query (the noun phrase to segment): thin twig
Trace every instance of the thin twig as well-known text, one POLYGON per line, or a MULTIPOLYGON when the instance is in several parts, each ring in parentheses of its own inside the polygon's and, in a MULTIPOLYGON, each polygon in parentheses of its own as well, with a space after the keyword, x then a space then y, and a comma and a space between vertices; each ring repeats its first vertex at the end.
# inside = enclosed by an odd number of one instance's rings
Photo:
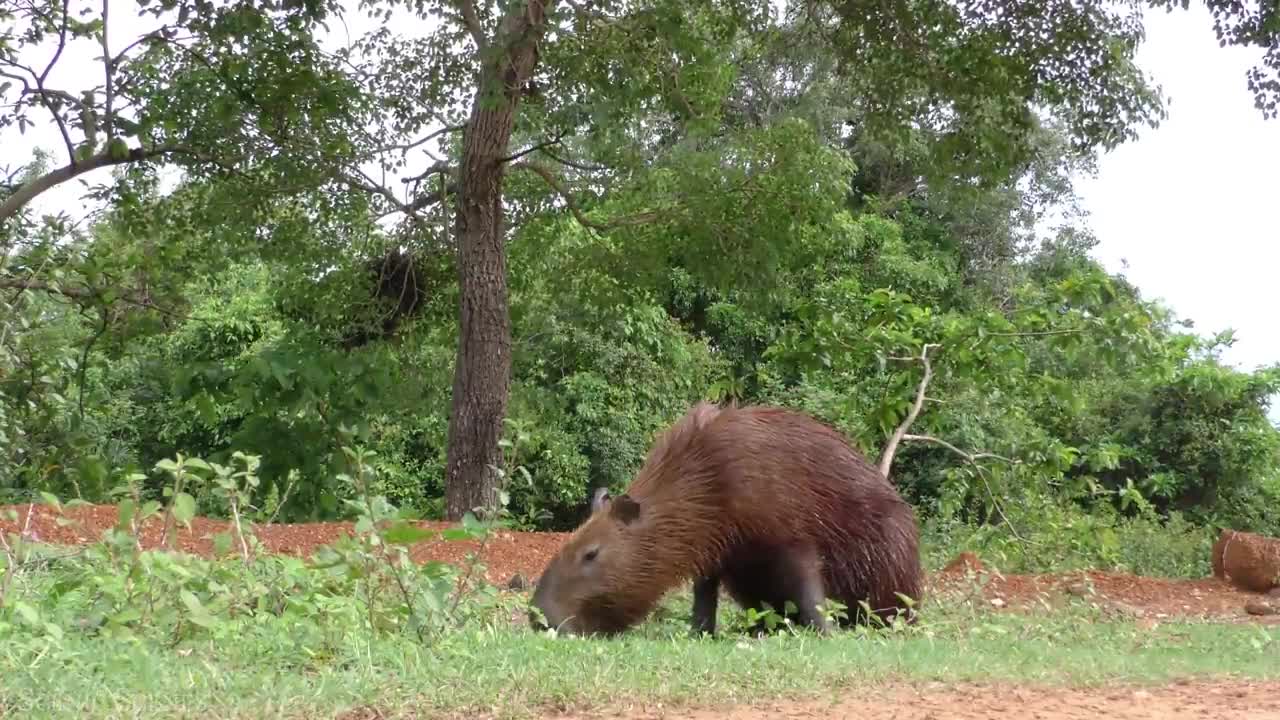
POLYGON ((992 453, 969 453, 944 440, 932 436, 922 435, 904 435, 903 440, 926 442, 936 444, 949 450, 963 458, 974 466, 977 475, 985 488, 993 506, 1003 522, 1009 529, 1015 538, 1026 544, 1038 544, 1019 534, 1015 526, 1004 511, 1003 507, 987 479, 985 469, 978 461, 982 459, 997 459, 1015 465, 1020 463, 1020 461, 992 453))
POLYGON ((114 90, 113 75, 114 67, 109 48, 108 32, 109 26, 109 0, 102 0, 102 13, 101 42, 104 70, 104 110, 103 125, 106 140, 109 144, 114 136, 114 90))
POLYGON ((561 143, 566 133, 562 131, 555 138, 541 142, 519 151, 512 155, 502 158, 500 162, 511 162, 533 153, 561 143))
POLYGON ((641 213, 632 216, 616 218, 602 222, 592 220, 585 215, 569 191, 559 180, 552 171, 541 165, 527 161, 512 164, 512 167, 524 169, 532 172, 540 177, 563 199, 571 213, 580 224, 599 231, 607 231, 620 227, 641 225, 653 223, 663 217, 663 213, 656 211, 641 213))
POLYGON ((902 439, 906 441, 925 442, 935 444, 950 450, 971 463, 975 463, 982 459, 996 459, 1011 464, 1020 464, 1019 460, 988 452, 969 453, 942 439, 926 435, 905 434, 902 439))
POLYGON ((565 166, 586 172, 601 172, 610 170, 611 168, 601 165, 571 160, 557 155, 544 146, 537 149, 540 153, 565 166))
POLYGON ((1087 328, 1065 328, 1040 331, 1008 332, 992 332, 986 333, 987 336, 994 337, 1035 337, 1060 335, 1077 334, 1085 332, 1087 328))

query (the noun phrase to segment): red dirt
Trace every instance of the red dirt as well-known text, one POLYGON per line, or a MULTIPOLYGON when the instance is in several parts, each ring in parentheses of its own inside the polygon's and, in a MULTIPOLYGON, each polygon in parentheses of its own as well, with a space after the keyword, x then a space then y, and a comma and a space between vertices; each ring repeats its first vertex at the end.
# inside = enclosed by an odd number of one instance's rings
MULTIPOLYGON (((1280 616, 1250 616, 1243 610, 1246 603, 1269 598, 1237 589, 1217 578, 1189 579, 1165 579, 1099 571, 1045 575, 999 575, 972 554, 965 554, 930 579, 930 592, 953 594, 980 593, 982 600, 997 608, 1055 607, 1064 604, 1072 595, 1095 602, 1105 608, 1150 624, 1176 617, 1279 623, 1280 616), (986 585, 979 590, 968 580, 973 577, 982 578, 986 585)), ((0 507, 18 512, 17 523, 0 518, 0 532, 25 532, 34 540, 61 545, 80 545, 99 539, 104 531, 116 524, 117 511, 114 506, 80 506, 65 508, 65 522, 59 523, 56 511, 45 505, 0 507), (29 508, 34 508, 34 515, 28 519, 29 508)), ((516 572, 533 581, 567 536, 563 533, 532 533, 501 531, 491 538, 481 556, 487 580, 503 586, 516 572)), ((253 528, 268 552, 307 557, 320 546, 352 533, 353 525, 348 522, 264 525, 253 528)), ((196 517, 191 530, 176 526, 176 548, 205 556, 213 555, 213 536, 230 528, 226 522, 196 517)), ((458 564, 479 547, 476 541, 446 541, 439 539, 420 542, 410 548, 410 556, 419 563, 433 560, 458 564)), ((158 548, 162 526, 157 517, 142 526, 142 545, 146 549, 158 548)), ((451 526, 445 522, 416 522, 423 529, 442 530, 451 526)))

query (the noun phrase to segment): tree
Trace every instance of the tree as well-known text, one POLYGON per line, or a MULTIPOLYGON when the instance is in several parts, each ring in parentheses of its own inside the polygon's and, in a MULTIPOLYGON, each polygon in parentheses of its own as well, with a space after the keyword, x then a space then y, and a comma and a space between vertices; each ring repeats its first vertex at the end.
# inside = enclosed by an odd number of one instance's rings
MULTIPOLYGON (((507 246, 530 220, 564 213, 588 231, 590 250, 617 264, 678 263, 714 284, 770 283, 769 267, 792 249, 788 237, 820 235, 837 214, 828 183, 848 182, 850 149, 917 147, 925 158, 896 185, 908 194, 931 183, 984 186, 1003 183, 1037 161, 1036 140, 1046 123, 1062 128, 1064 140, 1081 156, 1119 143, 1161 115, 1160 99, 1131 61, 1141 36, 1140 3, 1056 2, 811 0, 786 4, 782 11, 744 0, 689 3, 676 0, 373 1, 360 3, 383 25, 351 47, 327 54, 317 46, 315 23, 336 5, 166 1, 145 6, 175 18, 102 63, 105 84, 73 107, 89 118, 110 108, 115 155, 88 141, 99 124, 69 115, 74 93, 46 88, 38 68, 24 69, 13 45, 73 39, 102 43, 109 13, 81 25, 63 3, 23 6, 9 15, 35 21, 30 36, 10 31, 0 52, 21 81, 14 123, 26 128, 28 110, 44 109, 68 142, 67 166, 12 185, 4 207, 17 208, 47 186, 85 172, 96 152, 127 166, 155 159, 183 159, 191 173, 221 172, 252 211, 233 218, 250 238, 281 215, 302 224, 317 206, 348 201, 353 229, 372 220, 347 189, 364 195, 375 216, 399 215, 403 222, 393 241, 456 250, 458 326, 446 472, 449 518, 497 498, 500 432, 512 381, 507 246), (392 20, 401 11, 435 24, 422 36, 400 36, 392 20), (310 194, 272 216, 271 196, 310 194), (402 189, 376 179, 368 165, 405 177, 402 189), (792 72, 784 82, 768 74, 770 63, 792 72), (805 162, 816 168, 806 190, 800 180, 805 162), (67 127, 86 136, 77 151, 67 127)), ((1265 22, 1241 41, 1268 38, 1265 22)))
POLYGON ((109 45, 110 30, 121 18, 108 0, 94 7, 75 8, 68 0, 47 0, 0 5, 0 95, 9 110, 0 115, 0 130, 16 127, 21 135, 34 126, 40 113, 58 131, 66 163, 0 187, 0 223, 14 217, 35 198, 49 189, 102 168, 152 162, 176 162, 193 171, 245 170, 279 158, 286 148, 297 167, 320 157, 342 161, 341 149, 332 140, 349 135, 349 126, 338 132, 334 128, 360 113, 351 86, 314 44, 311 30, 326 8, 310 3, 299 12, 293 2, 215 4, 143 0, 135 6, 141 14, 154 17, 156 26, 119 47, 109 45), (94 52, 100 67, 100 81, 61 70, 68 86, 53 86, 52 80, 68 57, 94 52))
MULTIPOLYGON (((459 263, 459 331, 447 473, 450 517, 493 500, 497 488, 498 440, 509 386, 511 347, 503 241, 503 198, 506 165, 526 169, 545 180, 579 221, 598 230, 631 227, 633 223, 593 219, 552 170, 525 157, 542 149, 574 147, 580 157, 559 164, 566 169, 604 168, 591 179, 600 199, 649 169, 645 156, 659 164, 674 149, 732 148, 723 121, 727 100, 743 78, 734 67, 755 53, 754 38, 786 34, 829 48, 837 55, 853 115, 842 119, 878 133, 897 133, 914 119, 926 119, 941 141, 937 147, 979 170, 1023 160, 1034 104, 1070 117, 1071 138, 1086 148, 1117 142, 1134 123, 1155 119, 1160 105, 1130 62, 1137 35, 1122 16, 1092 4, 1065 28, 1045 27, 1040 3, 1016 3, 1015 24, 992 22, 980 6, 894 3, 888 12, 880 4, 812 2, 789 4, 780 16, 750 3, 600 2, 522 2, 497 11, 490 5, 458 0, 420 9, 441 23, 430 46, 470 51, 463 70, 455 57, 424 49, 416 56, 420 76, 472 81, 470 114, 459 125, 465 127, 458 167, 434 170, 452 179, 443 189, 456 188, 455 230, 459 263), (513 136, 527 139, 529 150, 513 152, 507 147, 513 136), (1058 56, 1079 46, 1086 48, 1065 62, 1058 56), (527 95, 532 112, 520 110, 527 95)), ((649 223, 671 218, 668 211, 640 213, 649 223)), ((401 202, 400 209, 412 213, 430 201, 401 202)), ((444 99, 459 94, 458 86, 431 93, 444 99)), ((687 207, 689 198, 679 197, 674 206, 687 207)))

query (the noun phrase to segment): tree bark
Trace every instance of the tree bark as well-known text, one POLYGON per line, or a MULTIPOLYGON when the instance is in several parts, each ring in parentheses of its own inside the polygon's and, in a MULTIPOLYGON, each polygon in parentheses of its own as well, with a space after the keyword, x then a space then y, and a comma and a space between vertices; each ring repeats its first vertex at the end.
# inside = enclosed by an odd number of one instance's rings
POLYGON ((529 0, 526 5, 513 7, 501 23, 494 43, 479 48, 480 66, 477 89, 463 143, 455 223, 458 250, 459 304, 459 339, 455 364, 446 463, 446 519, 457 520, 471 510, 489 511, 496 507, 500 480, 492 468, 502 464, 499 443, 510 387, 512 345, 504 241, 502 196, 505 162, 519 104, 521 90, 538 62, 538 47, 553 0, 529 0))

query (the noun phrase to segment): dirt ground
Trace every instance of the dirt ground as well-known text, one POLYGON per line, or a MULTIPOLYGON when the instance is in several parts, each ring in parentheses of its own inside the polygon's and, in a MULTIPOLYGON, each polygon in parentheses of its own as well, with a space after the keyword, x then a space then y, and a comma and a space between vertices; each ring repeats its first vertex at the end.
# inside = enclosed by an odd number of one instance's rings
POLYGON ((1001 717, 1041 720, 1222 720, 1280 720, 1280 683, 1220 682, 1186 682, 1161 687, 1076 689, 999 685, 948 686, 938 683, 922 686, 877 688, 855 695, 846 695, 828 702, 776 702, 735 708, 730 714, 721 709, 689 710, 669 710, 659 707, 639 707, 589 716, 569 715, 550 716, 562 720, 579 720, 588 717, 622 716, 632 720, 653 720, 676 718, 691 720, 746 720, 822 718, 832 720, 974 720, 1001 717))

